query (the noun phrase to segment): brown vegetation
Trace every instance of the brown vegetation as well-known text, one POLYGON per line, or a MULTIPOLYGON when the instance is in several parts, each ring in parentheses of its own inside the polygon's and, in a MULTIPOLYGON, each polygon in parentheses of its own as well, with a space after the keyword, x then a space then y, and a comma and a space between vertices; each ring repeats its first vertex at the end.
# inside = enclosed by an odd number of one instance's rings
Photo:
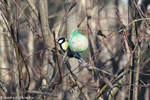
POLYGON ((150 77, 150 22, 150 1, 148 0, 124 0, 0 0, 0 99, 25 99, 68 100, 142 100, 150 100, 150 77), (73 29, 75 29, 87 36, 89 43, 89 47, 87 51, 80 56, 88 63, 88 66, 83 66, 77 59, 68 57, 59 53, 60 48, 56 42, 59 38, 63 36, 67 38, 73 29))

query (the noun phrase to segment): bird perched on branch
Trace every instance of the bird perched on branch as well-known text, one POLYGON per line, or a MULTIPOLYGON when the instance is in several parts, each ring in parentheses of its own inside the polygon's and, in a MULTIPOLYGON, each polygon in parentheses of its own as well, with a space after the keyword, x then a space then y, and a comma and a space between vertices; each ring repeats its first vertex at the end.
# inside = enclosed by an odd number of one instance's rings
POLYGON ((60 47, 62 52, 65 53, 67 50, 67 55, 70 57, 74 57, 84 64, 86 66, 88 66, 88 64, 86 63, 87 62, 82 59, 80 55, 88 49, 88 40, 84 35, 79 32, 75 30, 73 30, 70 35, 69 38, 69 40, 67 40, 63 37, 59 38, 57 42, 58 43, 60 47))

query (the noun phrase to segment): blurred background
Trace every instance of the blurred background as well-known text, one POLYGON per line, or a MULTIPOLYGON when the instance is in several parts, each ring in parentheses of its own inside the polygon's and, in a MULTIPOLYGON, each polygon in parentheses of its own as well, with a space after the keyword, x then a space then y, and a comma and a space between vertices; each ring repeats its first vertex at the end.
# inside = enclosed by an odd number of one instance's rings
POLYGON ((150 0, 0 0, 0 99, 21 99, 66 100, 150 100, 150 25, 150 0), (73 29, 77 30, 83 34, 88 38, 89 44, 88 50, 81 55, 84 60, 88 63, 87 67, 83 66, 77 59, 66 57, 59 52, 60 49, 58 44, 56 43, 59 38, 62 37, 68 38, 73 29))

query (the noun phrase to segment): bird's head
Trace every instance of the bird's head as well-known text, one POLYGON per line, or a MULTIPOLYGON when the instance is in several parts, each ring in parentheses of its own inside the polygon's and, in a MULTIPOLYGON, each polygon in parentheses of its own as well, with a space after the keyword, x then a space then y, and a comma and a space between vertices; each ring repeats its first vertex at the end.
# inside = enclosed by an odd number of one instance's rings
POLYGON ((65 38, 63 37, 62 37, 58 39, 57 43, 60 45, 65 42, 65 38))
POLYGON ((62 50, 65 51, 67 50, 68 46, 68 41, 66 41, 64 37, 60 37, 62 38, 59 38, 57 42, 62 50))

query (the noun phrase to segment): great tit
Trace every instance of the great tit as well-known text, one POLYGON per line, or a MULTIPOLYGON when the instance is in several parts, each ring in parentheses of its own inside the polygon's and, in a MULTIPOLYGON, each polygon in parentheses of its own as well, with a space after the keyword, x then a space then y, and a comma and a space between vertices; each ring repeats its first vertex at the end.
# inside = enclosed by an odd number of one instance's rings
POLYGON ((67 51, 67 56, 70 57, 74 57, 84 64, 84 66, 88 66, 88 64, 86 63, 87 62, 82 59, 84 58, 81 58, 80 53, 72 51, 71 50, 69 46, 69 42, 63 37, 62 37, 58 39, 57 43, 58 43, 63 54, 67 51))

